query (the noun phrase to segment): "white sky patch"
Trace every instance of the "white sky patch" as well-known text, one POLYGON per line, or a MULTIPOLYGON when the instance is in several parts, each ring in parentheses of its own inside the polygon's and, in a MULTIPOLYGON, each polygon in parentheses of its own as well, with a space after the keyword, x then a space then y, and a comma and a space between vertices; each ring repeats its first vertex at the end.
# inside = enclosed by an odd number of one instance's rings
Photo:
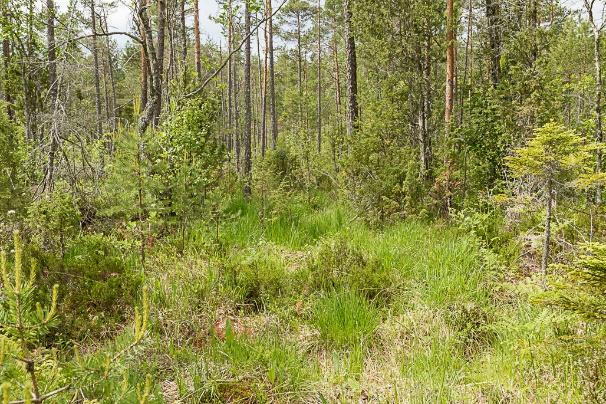
MULTIPOLYGON (((201 33, 204 40, 217 43, 222 40, 221 27, 211 19, 211 16, 216 16, 218 12, 218 6, 215 0, 199 0, 200 13, 201 19, 200 23, 201 33)), ((131 31, 132 25, 132 2, 120 0, 115 7, 108 11, 108 23, 110 31, 131 31)), ((69 0, 57 0, 56 2, 59 9, 62 12, 66 11, 69 0)), ((130 40, 124 36, 115 36, 114 38, 121 47, 130 40)), ((109 2, 96 0, 98 5, 109 4, 109 2)), ((190 24, 194 21, 192 17, 190 24)))

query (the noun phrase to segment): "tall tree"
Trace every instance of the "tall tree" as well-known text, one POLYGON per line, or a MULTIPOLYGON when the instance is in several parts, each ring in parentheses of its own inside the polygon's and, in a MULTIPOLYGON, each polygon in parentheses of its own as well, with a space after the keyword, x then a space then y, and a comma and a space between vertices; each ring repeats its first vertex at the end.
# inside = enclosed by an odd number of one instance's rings
POLYGON ((58 147, 58 142, 57 123, 55 117, 55 113, 57 109, 58 97, 57 59, 56 54, 55 24, 56 10, 54 0, 47 0, 47 52, 48 70, 49 90, 48 92, 50 104, 50 110, 53 118, 50 124, 49 135, 49 140, 50 146, 48 156, 46 171, 46 176, 44 184, 44 189, 50 192, 53 190, 54 180, 55 160, 58 147))
POLYGON ((250 37, 251 29, 251 16, 249 0, 245 0, 244 21, 245 48, 244 73, 244 107, 245 111, 244 122, 244 146, 245 150, 243 171, 245 184, 244 187, 244 195, 249 198, 251 194, 252 168, 251 137, 252 123, 251 85, 251 41, 250 37))
POLYGON ((321 1, 318 0, 317 5, 317 149, 318 153, 321 153, 322 145, 322 70, 321 66, 322 58, 321 54, 322 52, 322 32, 321 28, 322 26, 321 11, 322 13, 321 1))
MULTIPOLYGON (((595 17, 594 11, 596 0, 584 0, 584 4, 588 15, 590 24, 592 28, 593 40, 595 87, 594 114, 595 118, 595 140, 600 147, 603 142, 603 126, 602 111, 603 83, 601 57, 601 35, 606 23, 606 21, 598 22, 595 17)), ((602 152, 599 146, 596 150, 596 172, 600 173, 602 170, 602 152)), ((598 187, 596 193, 596 202, 601 204, 602 196, 602 188, 598 187)))
POLYGON ((99 57, 97 34, 96 9, 95 4, 95 0, 90 0, 91 25, 92 35, 92 44, 93 66, 95 91, 96 125, 96 132, 97 138, 101 138, 103 130, 101 114, 101 97, 100 80, 99 57))
POLYGON ((454 7, 454 0, 447 0, 446 22, 447 28, 447 41, 446 64, 446 90, 445 113, 445 122, 448 127, 451 122, 454 106, 455 80, 455 50, 454 7))
POLYGON ((275 149, 277 145, 278 135, 278 126, 276 104, 275 73, 274 47, 273 40, 273 21, 272 0, 266 0, 266 10, 268 43, 267 47, 268 51, 269 63, 268 69, 269 79, 268 83, 269 87, 269 99, 272 135, 272 148, 275 149))
POLYGON ((200 19, 199 0, 193 0, 194 14, 194 33, 195 55, 195 63, 198 80, 202 80, 201 55, 201 49, 200 26, 200 19))
MULTIPOLYGON (((485 6, 486 14, 490 56, 490 75, 493 86, 499 83, 501 72, 500 56, 501 52, 501 21, 500 0, 485 0, 485 6)), ((471 1, 470 3, 470 19, 471 17, 471 1)), ((468 35, 469 37, 472 31, 468 30, 468 35)))
POLYGON ((352 2, 355 0, 345 0, 345 29, 347 65, 347 82, 348 102, 347 107, 348 117, 348 123, 347 127, 348 131, 348 135, 352 135, 357 128, 358 124, 358 118, 359 110, 358 105, 357 64, 356 43, 353 31, 352 18, 352 2))

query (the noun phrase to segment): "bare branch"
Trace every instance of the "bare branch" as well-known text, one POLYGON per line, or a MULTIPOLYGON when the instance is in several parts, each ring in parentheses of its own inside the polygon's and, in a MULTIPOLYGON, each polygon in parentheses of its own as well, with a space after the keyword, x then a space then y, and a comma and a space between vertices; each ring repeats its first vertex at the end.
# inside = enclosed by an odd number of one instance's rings
POLYGON ((252 30, 245 36, 239 44, 226 58, 222 63, 219 68, 208 77, 203 83, 203 84, 191 92, 185 95, 183 98, 189 98, 197 95, 201 93, 208 85, 226 66, 235 53, 237 53, 242 47, 259 28, 262 24, 275 16, 289 0, 284 0, 280 5, 271 15, 259 20, 252 30))

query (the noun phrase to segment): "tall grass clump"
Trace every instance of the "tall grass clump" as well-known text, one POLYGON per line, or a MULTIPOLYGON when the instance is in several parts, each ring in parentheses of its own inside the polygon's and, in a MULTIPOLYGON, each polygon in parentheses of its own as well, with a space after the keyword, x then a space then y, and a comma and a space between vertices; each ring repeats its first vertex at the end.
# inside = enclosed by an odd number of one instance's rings
POLYGON ((319 299, 313 310, 312 317, 312 323, 319 331, 321 340, 328 345, 338 348, 344 348, 360 346, 370 342, 380 322, 381 315, 379 310, 356 292, 344 290, 346 291, 334 291, 319 299))

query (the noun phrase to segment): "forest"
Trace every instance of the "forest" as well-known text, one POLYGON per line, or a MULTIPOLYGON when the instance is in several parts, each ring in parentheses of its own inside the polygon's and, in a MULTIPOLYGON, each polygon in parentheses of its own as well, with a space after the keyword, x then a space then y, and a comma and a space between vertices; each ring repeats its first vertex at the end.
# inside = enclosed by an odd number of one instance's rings
POLYGON ((606 403, 606 174, 604 78, 606 3, 595 0, 0 0, 0 404, 97 403, 606 403))

